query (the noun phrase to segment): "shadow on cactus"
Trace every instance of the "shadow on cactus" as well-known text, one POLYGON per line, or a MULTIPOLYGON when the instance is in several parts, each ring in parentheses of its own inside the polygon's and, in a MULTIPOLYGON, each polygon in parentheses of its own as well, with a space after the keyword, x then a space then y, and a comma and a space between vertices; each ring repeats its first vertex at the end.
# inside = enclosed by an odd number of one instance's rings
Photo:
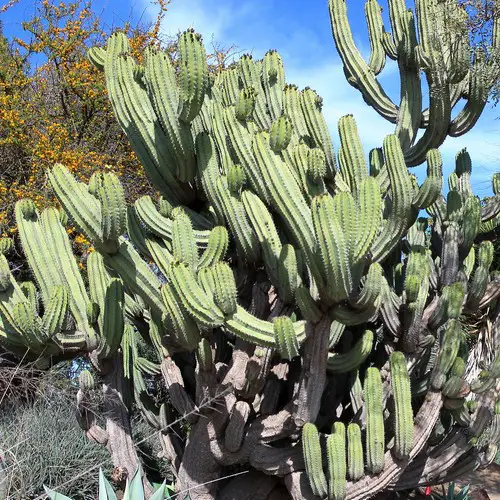
MULTIPOLYGON (((109 446, 114 464, 134 472, 139 460, 130 435, 129 408, 134 404, 151 427, 176 478, 176 490, 197 498, 368 498, 383 490, 400 490, 447 481, 494 460, 500 433, 500 403, 495 401, 494 386, 500 374, 499 354, 474 379, 466 378, 467 356, 462 318, 479 310, 495 311, 493 320, 499 322, 500 277, 490 271, 494 248, 480 233, 500 213, 500 175, 494 176, 493 195, 485 204, 471 193, 471 161, 466 151, 459 152, 446 199, 442 195, 442 160, 438 150, 426 146, 427 176, 420 186, 409 171, 400 137, 391 135, 366 158, 353 116, 339 120, 340 147, 335 154, 321 107, 321 98, 311 89, 287 84, 281 57, 271 50, 259 61, 247 55, 217 75, 209 75, 201 37, 190 30, 180 34, 178 73, 165 53, 148 50, 141 66, 130 56, 127 36, 115 32, 105 47, 91 49, 89 58, 105 75, 109 97, 117 119, 150 178, 162 195, 156 200, 144 196, 128 207, 120 183, 111 173, 96 174, 86 186, 60 164, 49 171, 50 184, 69 219, 91 240, 96 251, 87 259, 88 287, 76 268, 59 215, 53 208, 39 214, 28 200, 16 206, 20 237, 39 289, 42 303, 36 301, 35 285, 19 285, 11 275, 6 259, 2 256, 0 308, 3 345, 18 353, 26 351, 46 362, 86 352, 103 379, 102 389, 107 406, 105 430, 83 409, 87 392, 99 389, 83 374, 78 397, 79 421, 90 438, 109 446), (149 380, 162 380, 169 400, 154 400, 147 385, 149 380), (187 437, 175 432, 175 413, 190 423, 187 437), (140 348, 144 339, 153 349, 140 348), (425 208, 430 218, 418 217, 425 208)), ((153 493, 147 478, 143 477, 146 495, 153 493)))

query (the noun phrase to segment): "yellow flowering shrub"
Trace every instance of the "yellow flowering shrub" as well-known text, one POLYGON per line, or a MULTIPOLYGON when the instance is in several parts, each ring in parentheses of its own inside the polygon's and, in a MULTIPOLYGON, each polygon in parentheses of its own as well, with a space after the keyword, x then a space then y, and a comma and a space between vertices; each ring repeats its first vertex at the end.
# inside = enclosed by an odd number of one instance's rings
MULTIPOLYGON (((88 62, 85 55, 89 47, 103 42, 109 34, 103 29, 99 20, 90 7, 90 2, 79 0, 74 2, 43 0, 36 16, 22 24, 25 36, 9 40, 0 35, 0 236, 15 235, 16 229, 13 217, 14 201, 27 197, 31 197, 39 208, 55 203, 47 184, 45 170, 55 163, 62 163, 83 180, 87 181, 96 169, 108 168, 119 175, 132 199, 144 193, 151 193, 151 187, 120 128, 116 123, 107 97, 103 75, 88 62), (38 64, 31 68, 33 59, 38 64)), ((127 25, 123 27, 132 38, 132 45, 139 55, 148 44, 160 45, 159 34, 160 21, 166 10, 167 1, 160 0, 158 19, 151 27, 127 25)), ((81 235, 70 229, 77 254, 84 255, 90 248, 90 243, 81 235)), ((17 2, 10 2, 0 9, 1 13, 17 2)))

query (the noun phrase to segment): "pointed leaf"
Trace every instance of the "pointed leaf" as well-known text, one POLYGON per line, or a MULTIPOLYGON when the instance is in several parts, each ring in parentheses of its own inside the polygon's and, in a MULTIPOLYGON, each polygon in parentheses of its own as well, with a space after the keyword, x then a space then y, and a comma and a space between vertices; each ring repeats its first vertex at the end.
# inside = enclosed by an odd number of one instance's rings
POLYGON ((117 500, 116 495, 111 485, 105 477, 101 468, 99 470, 99 500, 117 500))

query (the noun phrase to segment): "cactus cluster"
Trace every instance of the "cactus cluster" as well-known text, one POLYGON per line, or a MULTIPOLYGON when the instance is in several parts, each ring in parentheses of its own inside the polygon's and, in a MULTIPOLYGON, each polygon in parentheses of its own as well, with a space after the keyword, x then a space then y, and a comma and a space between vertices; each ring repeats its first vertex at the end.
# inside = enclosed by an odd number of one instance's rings
MULTIPOLYGON (((500 77, 500 23, 498 19, 494 20, 491 46, 472 50, 467 25, 468 17, 465 6, 455 0, 414 0, 415 12, 408 8, 406 0, 388 0, 391 33, 385 30, 381 6, 377 0, 365 0, 365 12, 371 49, 368 61, 363 58, 355 43, 349 24, 347 12, 347 0, 329 0, 332 31, 336 46, 343 63, 344 70, 348 83, 360 91, 365 101, 382 117, 395 125, 395 134, 399 139, 408 167, 423 163, 429 150, 441 146, 447 136, 456 137, 463 135, 474 126, 485 107, 491 90, 500 77), (397 62, 400 80, 400 103, 394 102, 376 77, 383 71, 387 58, 397 62), (423 109, 425 95, 429 96, 428 108, 423 109), (419 138, 418 133, 421 128, 425 131, 419 138), (423 75, 427 86, 424 90, 423 75), (463 100, 463 107, 458 110, 463 100)), ((493 9, 499 10, 495 0, 493 9)))
MULTIPOLYGON (((442 159, 433 140, 423 149, 429 172, 420 186, 408 170, 410 164, 399 130, 366 156, 352 115, 339 121, 340 146, 335 153, 321 108, 321 99, 310 87, 301 91, 286 81, 281 56, 271 50, 259 61, 248 55, 216 74, 209 73, 201 37, 190 30, 179 35, 179 71, 175 71, 167 53, 147 48, 142 66, 131 57, 127 37, 118 31, 103 48, 92 48, 88 59, 105 74, 109 97, 118 120, 159 194, 157 201, 147 195, 128 206, 118 178, 112 173, 96 174, 86 186, 60 164, 49 170, 49 181, 63 209, 39 211, 26 199, 15 206, 20 239, 37 284, 15 282, 5 256, 10 242, 0 242, 0 343, 6 349, 46 362, 87 353, 102 380, 82 372, 77 400, 78 418, 88 437, 109 447, 116 465, 134 472, 139 460, 131 439, 129 412, 133 405, 157 434, 177 479, 176 489, 200 498, 263 498, 285 491, 290 498, 365 499, 384 489, 402 489, 445 481, 492 461, 499 437, 497 381, 500 377, 500 354, 495 354, 479 375, 467 379, 467 343, 462 318, 480 311, 489 312, 499 326, 500 277, 491 269, 493 254, 487 231, 500 212, 499 174, 494 175, 494 196, 484 203, 471 193, 471 161, 466 151, 459 152, 446 199, 442 195, 442 159), (67 218, 91 240, 95 249, 87 259, 88 282, 84 280, 73 258, 64 225, 67 218), (105 430, 86 409, 85 399, 101 387, 108 410, 105 430), (150 379, 161 381, 170 397, 156 400, 148 388, 150 379), (176 417, 188 419, 191 428, 186 440, 179 439, 176 417), (217 481, 236 469, 249 471, 223 483, 217 481)), ((439 57, 412 45, 412 16, 395 10, 405 3, 392 1, 391 18, 400 31, 398 43, 384 34, 377 20, 377 1, 367 1, 374 53, 371 64, 381 68, 383 47, 409 51, 405 64, 410 66, 415 52, 430 63, 439 57)), ((344 17, 336 12, 345 3, 334 0, 331 13, 349 47, 344 17)), ((360 84, 383 107, 369 73, 360 84)), ((353 68, 347 72, 350 80, 360 78, 353 68)), ((432 110, 428 127, 438 126, 432 110)), ((153 491, 144 476, 145 492, 153 491)), ((461 82, 458 68, 452 81, 461 82)))

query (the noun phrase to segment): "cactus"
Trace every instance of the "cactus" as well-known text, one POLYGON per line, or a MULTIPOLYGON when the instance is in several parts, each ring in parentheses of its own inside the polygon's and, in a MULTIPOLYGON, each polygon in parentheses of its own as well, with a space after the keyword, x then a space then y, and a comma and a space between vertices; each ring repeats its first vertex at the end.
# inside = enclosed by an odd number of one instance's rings
POLYGON ((322 453, 318 431, 315 425, 307 422, 302 429, 302 445, 304 456, 304 460, 307 474, 313 494, 322 498, 327 496, 327 483, 325 475, 323 471, 323 466, 322 453))
POLYGON ((347 441, 348 449, 347 447, 348 459, 348 477, 354 482, 362 478, 364 474, 364 461, 362 441, 361 430, 358 424, 354 423, 349 423, 347 430, 347 441))
POLYGON ((410 380, 406 365, 406 360, 403 353, 399 352, 393 352, 390 357, 390 364, 391 384, 394 401, 394 419, 395 423, 394 436, 395 440, 394 445, 394 452, 397 458, 402 459, 408 457, 413 445, 414 432, 413 413, 411 403, 411 395, 410 380))
POLYGON ((329 470, 328 485, 328 498, 334 500, 344 500, 345 494, 347 467, 346 462, 346 432, 345 425, 341 422, 335 422, 332 430, 332 434, 328 437, 327 442, 328 472, 329 470))
MULTIPOLYGON (((389 17, 392 33, 386 31, 381 14, 381 8, 377 0, 366 0, 365 10, 371 49, 369 61, 365 61, 355 43, 348 21, 346 0, 329 0, 331 24, 334 41, 342 61, 348 82, 361 93, 365 101, 381 116, 396 126, 395 131, 404 153, 407 166, 414 166, 423 162, 431 149, 440 147, 448 135, 456 137, 464 134, 473 127, 484 109, 491 89, 499 74, 498 64, 485 58, 482 49, 477 49, 470 64, 471 47, 467 31, 467 15, 464 8, 454 0, 435 2, 428 0, 415 1, 415 13, 407 8, 405 0, 389 0, 389 17), (393 102, 376 76, 383 70, 387 56, 397 61, 401 83, 401 95, 399 104, 393 102), (422 97, 426 92, 431 96, 429 107, 422 110, 422 97), (466 101, 462 109, 452 118, 459 102, 463 97, 466 101), (420 76, 421 69, 425 73, 428 89, 424 89, 420 76), (418 128, 424 128, 424 134, 417 139, 418 128)), ((430 174, 420 194, 418 203, 423 207, 423 201, 439 194, 437 177, 430 174)), ((493 36, 491 51, 497 50, 498 38, 493 36)), ((499 20, 495 18, 494 32, 497 33, 499 20)))
POLYGON ((21 359, 53 362, 85 355, 93 365, 94 383, 84 374, 77 398, 78 420, 88 437, 108 445, 116 465, 134 470, 139 462, 130 431, 130 410, 133 406, 161 441, 165 456, 175 469, 177 494, 189 490, 191 498, 228 498, 250 490, 243 475, 221 482, 230 470, 249 470, 250 486, 285 485, 291 497, 368 498, 383 490, 438 482, 487 463, 495 448, 499 421, 493 411, 494 388, 500 375, 500 359, 489 346, 467 357, 463 326, 472 318, 486 318, 489 326, 498 321, 499 279, 490 238, 500 211, 498 177, 494 177, 493 197, 482 202, 471 193, 472 162, 465 150, 458 154, 447 197, 442 197, 443 161, 437 147, 448 133, 456 136, 471 127, 481 108, 478 59, 471 70, 460 48, 448 56, 448 41, 437 48, 429 34, 451 2, 417 1, 418 34, 403 0, 390 0, 391 35, 384 31, 377 0, 366 1, 372 56, 367 64, 356 51, 345 19, 345 0, 331 0, 332 23, 349 81, 360 88, 368 103, 396 124, 396 131, 366 157, 354 116, 341 117, 339 150, 334 151, 317 92, 287 84, 283 62, 277 51, 269 51, 261 62, 247 55, 216 74, 209 74, 201 37, 190 30, 181 34, 176 58, 154 48, 147 48, 140 67, 131 55, 126 34, 116 32, 102 49, 90 51, 89 59, 104 75, 110 101, 119 123, 160 196, 157 202, 147 195, 127 206, 124 190, 114 174, 95 173, 87 186, 61 165, 52 166, 47 177, 63 211, 50 208, 40 213, 29 199, 15 205, 20 241, 35 283, 20 283, 6 251, 11 244, 0 241, 0 346, 21 359), (400 106, 394 106, 374 77, 383 69, 386 54, 397 60, 403 81, 400 106), (82 273, 73 256, 62 213, 93 243, 82 273), (104 391, 107 430, 101 428, 83 403, 90 388, 104 391), (432 77, 430 111, 421 111, 419 68, 432 77), (189 434, 180 439, 170 427, 176 413, 189 421, 189 434), (427 176, 419 186, 406 167, 427 160, 427 176), (465 111, 450 120, 451 100, 470 99, 465 111), (442 457, 441 448, 453 445, 453 461, 442 457), (427 129, 416 143, 414 137, 419 126, 427 129))
POLYGON ((383 409, 382 392, 382 384, 379 370, 376 368, 369 368, 366 373, 364 385, 364 396, 366 407, 367 420, 366 429, 366 464, 367 468, 371 473, 376 474, 380 473, 384 465, 384 459, 385 437, 383 409))

